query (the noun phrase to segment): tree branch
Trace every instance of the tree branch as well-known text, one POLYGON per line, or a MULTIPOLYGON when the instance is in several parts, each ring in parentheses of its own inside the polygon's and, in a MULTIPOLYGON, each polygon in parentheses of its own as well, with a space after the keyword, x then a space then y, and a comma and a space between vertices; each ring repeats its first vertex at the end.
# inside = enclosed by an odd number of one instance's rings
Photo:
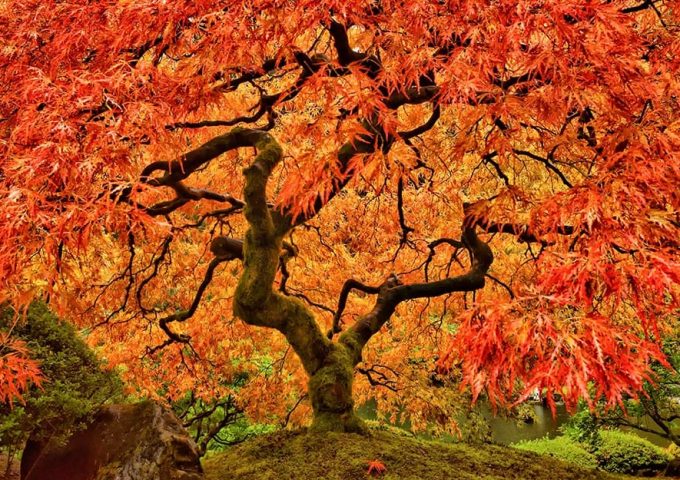
POLYGON ((409 284, 402 284, 396 276, 392 275, 380 287, 376 303, 372 311, 361 317, 340 337, 340 341, 346 345, 354 355, 355 364, 361 360, 361 351, 363 347, 380 329, 389 319, 399 304, 404 301, 422 298, 430 298, 457 292, 466 292, 481 289, 485 283, 485 277, 493 260, 493 255, 489 246, 478 238, 475 232, 475 222, 468 215, 471 205, 465 203, 464 208, 466 215, 463 225, 461 241, 470 254, 470 267, 467 273, 442 280, 409 284))
POLYGON ((569 188, 573 188, 573 184, 571 184, 563 173, 551 162, 554 150, 550 153, 547 158, 542 157, 531 152, 526 151, 517 149, 513 149, 514 153, 521 156, 525 156, 541 162, 550 170, 556 173, 564 185, 565 185, 569 188))
MULTIPOLYGON (((507 233, 517 236, 519 241, 529 243, 536 243, 547 244, 547 242, 539 237, 537 233, 531 232, 528 225, 497 222, 491 222, 486 219, 478 217, 474 219, 474 224, 478 226, 484 231, 488 233, 507 233)), ((558 226, 553 233, 564 235, 571 235, 575 233, 576 229, 571 226, 565 225, 563 226, 558 226)))
POLYGON ((339 298, 337 308, 333 318, 333 324, 331 329, 327 332, 327 336, 330 340, 335 333, 341 332, 340 321, 345 308, 349 293, 354 289, 370 294, 375 294, 379 293, 380 287, 377 287, 366 285, 354 279, 348 279, 343 285, 339 298))
POLYGON ((491 152, 483 156, 483 162, 486 163, 491 164, 499 177, 501 178, 507 187, 511 186, 509 178, 503 171, 498 163, 493 158, 497 156, 497 152, 491 152))
POLYGON ((425 123, 413 129, 408 131, 398 132, 398 135, 404 140, 409 139, 422 134, 431 129, 432 129, 439 119, 441 114, 441 109, 439 104, 435 104, 431 115, 425 123))
POLYGON ((221 258, 213 258, 210 263, 202 281, 198 288, 191 305, 188 310, 183 310, 162 318, 159 322, 159 326, 168 337, 167 341, 155 347, 151 347, 147 349, 147 354, 152 354, 174 342, 179 343, 188 343, 191 339, 190 335, 176 333, 170 327, 170 323, 179 322, 183 322, 192 317, 196 311, 199 305, 203 295, 213 278, 214 272, 218 265, 227 259, 221 258))
POLYGON ((275 139, 264 131, 250 131, 248 137, 258 153, 252 164, 244 170, 245 181, 244 198, 246 205, 244 211, 249 227, 243 244, 244 268, 239 280, 234 297, 233 307, 235 315, 251 325, 273 328, 282 332, 300 358, 307 373, 311 375, 321 367, 330 346, 328 339, 323 335, 310 311, 298 300, 281 294, 273 289, 276 272, 280 264, 279 259, 283 237, 292 227, 289 217, 269 207, 266 197, 266 187, 269 176, 281 159, 282 151, 275 139))

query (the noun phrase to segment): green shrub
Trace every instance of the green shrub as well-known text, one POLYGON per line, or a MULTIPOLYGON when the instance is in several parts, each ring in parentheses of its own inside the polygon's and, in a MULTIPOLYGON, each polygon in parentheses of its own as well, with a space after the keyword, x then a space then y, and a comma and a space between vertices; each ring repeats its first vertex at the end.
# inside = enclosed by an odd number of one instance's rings
POLYGON ((587 450, 592 453, 596 452, 602 443, 599 426, 596 419, 586 407, 582 405, 580 410, 570 418, 568 422, 559 428, 565 435, 575 442, 579 444, 587 450))
POLYGON ((596 468, 598 464, 596 457, 585 449, 579 444, 567 436, 562 436, 551 439, 546 438, 519 442, 511 446, 521 450, 525 450, 544 455, 548 455, 567 462, 586 468, 596 468))
MULTIPOLYGON (((210 452, 219 451, 242 442, 252 437, 270 432, 276 429, 274 425, 253 424, 244 416, 243 411, 231 394, 219 399, 208 401, 195 397, 192 391, 182 398, 172 403, 172 408, 198 446, 200 456, 202 456, 210 452)), ((242 379, 231 384, 232 387, 237 387, 241 380, 245 381, 245 376, 242 379)))
POLYGON ((51 438, 57 441, 65 439, 71 432, 84 426, 92 413, 103 404, 121 397, 122 383, 114 373, 102 371, 100 362, 95 355, 80 338, 72 326, 61 321, 52 314, 44 304, 36 303, 29 308, 28 315, 14 326, 14 310, 0 305, 0 330, 7 330, 13 326, 11 334, 25 341, 30 351, 31 357, 39 361, 44 381, 41 389, 32 386, 24 397, 25 404, 15 404, 13 408, 8 405, 0 404, 0 448, 11 455, 22 448, 29 435, 36 430, 36 440, 51 438))
POLYGON ((605 470, 618 473, 634 473, 642 469, 659 470, 664 469, 673 456, 665 450, 634 434, 616 430, 601 430, 601 443, 596 454, 600 467, 605 470))

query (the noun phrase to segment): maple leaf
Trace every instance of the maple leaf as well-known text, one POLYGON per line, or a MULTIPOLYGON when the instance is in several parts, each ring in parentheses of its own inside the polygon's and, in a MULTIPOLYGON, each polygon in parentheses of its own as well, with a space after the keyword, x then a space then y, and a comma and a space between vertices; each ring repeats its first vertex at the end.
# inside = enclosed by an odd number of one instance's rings
POLYGON ((387 471, 386 466, 379 460, 375 459, 367 462, 367 473, 372 476, 379 476, 383 474, 387 471))
POLYGON ((22 394, 28 389, 31 384, 35 385, 39 387, 41 385, 43 378, 40 372, 38 363, 28 357, 28 349, 23 341, 9 337, 5 332, 0 332, 0 403, 7 403, 12 407, 15 401, 23 402, 23 398, 22 394))

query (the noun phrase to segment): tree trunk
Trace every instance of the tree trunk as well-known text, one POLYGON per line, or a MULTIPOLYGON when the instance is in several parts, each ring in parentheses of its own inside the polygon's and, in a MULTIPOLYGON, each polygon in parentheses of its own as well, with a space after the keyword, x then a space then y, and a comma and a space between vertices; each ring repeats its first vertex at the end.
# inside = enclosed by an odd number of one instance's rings
POLYGON ((325 432, 329 431, 355 433, 366 433, 364 422, 355 415, 352 388, 354 373, 353 361, 346 347, 341 344, 331 344, 329 351, 319 369, 310 376, 308 389, 313 409, 313 419, 310 431, 325 432))
MULTIPOLYGON (((309 377, 309 393, 314 413, 311 431, 365 432, 363 422, 355 415, 352 388, 354 369, 360 352, 353 343, 334 344, 322 332, 309 309, 298 299, 273 291, 273 286, 279 264, 283 237, 292 228, 293 220, 268 206, 266 194, 266 186, 269 175, 281 158, 282 151, 275 139, 268 132, 236 128, 226 138, 234 137, 233 142, 236 146, 253 145, 259 151, 252 164, 244 170, 245 181, 244 194, 245 205, 244 213, 250 227, 245 236, 242 248, 244 270, 240 277, 234 297, 234 314, 248 324, 276 329, 284 335, 299 357, 309 377)), ((219 242, 215 244, 212 252, 225 258, 232 258, 233 242, 219 242), (228 244, 228 256, 221 250, 222 244, 228 244)))
MULTIPOLYGON (((219 260, 243 257, 244 268, 234 295, 234 314, 250 325, 276 329, 283 334, 299 357, 309 377, 308 391, 314 412, 311 431, 366 432, 364 424, 356 415, 352 395, 354 368, 361 360, 361 352, 368 341, 387 322, 399 303, 408 299, 427 298, 454 292, 476 291, 484 286, 484 277, 494 258, 489 246, 478 238, 475 232, 475 222, 471 222, 467 212, 471 205, 463 204, 466 213, 460 245, 468 249, 471 260, 470 270, 464 274, 436 281, 403 285, 395 275, 390 276, 379 288, 368 288, 373 293, 379 293, 373 310, 358 319, 335 343, 322 332, 312 313, 300 300, 277 291, 273 287, 279 265, 283 238, 297 222, 293 217, 276 209, 270 209, 266 194, 268 178, 281 159, 282 151, 275 139, 265 131, 236 128, 220 137, 220 142, 226 145, 221 151, 247 146, 255 146, 258 154, 250 166, 244 169, 244 213, 249 226, 243 244, 225 238, 212 241, 211 249, 219 260)), ((331 333, 338 333, 338 322, 343 310, 339 306, 331 333)), ((341 154, 351 156, 348 146, 341 154)), ((365 146, 370 144, 361 139, 361 144, 365 146)))

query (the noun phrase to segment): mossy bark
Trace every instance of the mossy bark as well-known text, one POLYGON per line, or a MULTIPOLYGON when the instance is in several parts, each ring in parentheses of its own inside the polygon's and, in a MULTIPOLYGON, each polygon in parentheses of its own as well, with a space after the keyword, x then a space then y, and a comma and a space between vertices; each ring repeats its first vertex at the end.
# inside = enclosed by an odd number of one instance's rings
POLYGON ((319 369, 311 375, 309 382, 309 394, 313 408, 314 416, 311 427, 311 431, 327 431, 365 433, 365 426, 355 413, 352 389, 354 372, 354 364, 347 348, 341 344, 330 344, 329 351, 319 369))
POLYGON ((244 270, 239 280, 234 299, 234 314, 249 324, 273 328, 281 332, 300 358, 310 379, 308 392, 313 408, 314 416, 311 428, 313 431, 364 432, 363 422, 355 415, 352 389, 355 361, 358 357, 353 344, 333 343, 324 335, 309 309, 300 300, 281 294, 273 289, 283 238, 293 225, 291 219, 268 207, 266 199, 266 183, 271 172, 280 159, 281 150, 275 140, 266 132, 235 129, 234 133, 249 140, 259 151, 252 165, 244 170, 245 180, 244 197, 246 205, 244 213, 250 227, 245 236, 243 247, 244 270))
MULTIPOLYGON (((258 153, 252 164, 244 170, 245 181, 244 196, 245 204, 244 213, 249 226, 243 244, 244 269, 234 296, 234 313, 248 324, 276 329, 282 333, 300 358, 309 378, 309 395, 314 411, 312 430, 323 431, 363 432, 363 425, 354 412, 352 393, 354 368, 361 360, 362 349, 389 319, 400 302, 420 298, 430 298, 455 292, 469 292, 484 287, 485 276, 493 260, 493 255, 488 245, 477 237, 475 230, 477 220, 469 204, 464 204, 465 217, 460 245, 469 251, 471 263, 470 270, 462 275, 435 281, 402 285, 396 275, 392 275, 379 287, 366 287, 378 296, 373 309, 361 317, 334 342, 323 334, 310 310, 300 301, 274 290, 273 286, 279 266, 283 238, 299 220, 278 209, 270 209, 266 195, 267 180, 281 159, 282 151, 275 139, 266 131, 236 128, 216 141, 192 153, 184 164, 195 170, 201 165, 202 158, 213 155, 216 148, 221 151, 246 146, 256 147, 258 153)), ((337 155, 341 163, 347 163, 355 154, 373 151, 373 142, 360 138, 358 142, 343 146, 337 155)), ((226 242, 226 251, 218 244, 213 244, 215 254, 238 258, 241 253, 234 243, 226 242)), ((335 322, 330 335, 340 332, 335 322)), ((339 306, 335 321, 339 320, 342 311, 339 306)), ((150 171, 163 165, 156 162, 150 171)), ((315 213, 321 207, 315 203, 314 208, 315 213)))

